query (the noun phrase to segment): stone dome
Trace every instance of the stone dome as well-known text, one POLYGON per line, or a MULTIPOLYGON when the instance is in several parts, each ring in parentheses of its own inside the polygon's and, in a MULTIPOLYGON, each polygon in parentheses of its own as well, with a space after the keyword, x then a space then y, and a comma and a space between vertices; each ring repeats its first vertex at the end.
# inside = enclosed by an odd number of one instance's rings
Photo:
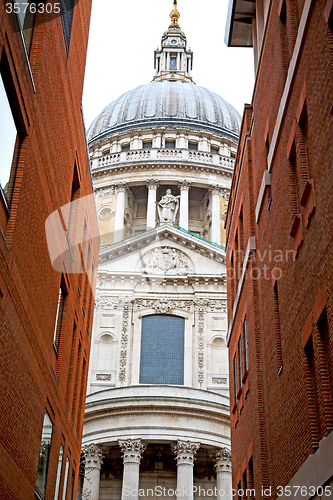
POLYGON ((181 126, 205 130, 214 133, 220 133, 237 141, 239 133, 241 117, 234 107, 227 103, 223 98, 203 87, 190 83, 179 81, 165 81, 154 81, 146 85, 139 86, 133 90, 125 93, 106 107, 95 119, 88 130, 88 141, 99 139, 116 132, 121 132, 137 128, 144 128, 160 126, 172 127, 181 126))

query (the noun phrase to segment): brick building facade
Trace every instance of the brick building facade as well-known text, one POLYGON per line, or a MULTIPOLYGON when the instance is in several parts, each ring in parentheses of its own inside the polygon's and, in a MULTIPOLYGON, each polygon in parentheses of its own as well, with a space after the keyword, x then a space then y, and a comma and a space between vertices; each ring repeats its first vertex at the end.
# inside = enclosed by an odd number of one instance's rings
POLYGON ((333 148, 333 23, 332 0, 258 0, 251 2, 231 0, 226 36, 228 46, 254 46, 256 78, 252 104, 245 107, 227 218, 228 309, 229 323, 228 337, 231 397, 231 424, 233 475, 233 488, 253 490, 239 493, 242 498, 288 497, 308 499, 312 497, 332 498, 330 491, 333 481, 333 403, 333 334, 332 253, 333 223, 331 203, 333 192, 332 168, 333 148))
MULTIPOLYGON (((0 370, 0 500, 64 499, 74 500, 77 489, 86 384, 88 369, 95 280, 99 245, 98 228, 81 106, 82 91, 90 17, 91 0, 63 1, 58 4, 52 1, 35 4, 29 3, 26 11, 13 12, 14 4, 4 1, 0 2, 0 123, 2 127, 0 143, 1 180, 0 197, 0 335, 1 346, 0 370), (82 224, 81 241, 76 230, 82 224)), ((15 8, 23 9, 25 5, 18 2, 15 8)))

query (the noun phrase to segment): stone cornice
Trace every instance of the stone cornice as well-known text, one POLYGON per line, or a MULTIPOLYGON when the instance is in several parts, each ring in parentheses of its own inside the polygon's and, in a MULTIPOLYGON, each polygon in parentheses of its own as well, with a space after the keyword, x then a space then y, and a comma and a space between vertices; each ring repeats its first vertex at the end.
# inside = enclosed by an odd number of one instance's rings
POLYGON ((85 415, 85 424, 91 421, 107 418, 111 416, 116 417, 130 415, 159 415, 184 416, 188 418, 194 417, 203 419, 207 421, 216 422, 222 424, 230 425, 229 406, 221 404, 205 401, 195 400, 179 397, 156 396, 152 397, 146 396, 135 396, 134 402, 132 397, 124 397, 93 402, 86 404, 85 415))
POLYGON ((116 133, 103 134, 102 138, 98 137, 88 140, 89 148, 93 149, 98 148, 115 141, 123 141, 130 138, 144 134, 150 133, 151 136, 159 135, 167 130, 178 136, 183 135, 186 137, 196 135, 200 136, 202 139, 211 140, 215 140, 220 143, 222 142, 231 145, 235 144, 235 140, 227 136, 223 136, 219 133, 198 128, 193 129, 192 127, 181 126, 180 124, 175 124, 171 126, 162 126, 157 124, 150 125, 148 132, 146 128, 140 126, 134 129, 121 131, 117 131, 116 133))
POLYGON ((195 172, 204 172, 208 174, 213 174, 232 179, 233 173, 233 167, 220 166, 216 165, 190 161, 180 160, 182 161, 158 160, 146 160, 133 163, 129 162, 117 163, 93 168, 92 174, 94 182, 95 181, 109 175, 119 174, 133 172, 157 172, 161 181, 163 178, 163 171, 168 172, 173 171, 177 172, 181 171, 186 173, 195 172))
POLYGON ((100 263, 140 250, 157 241, 164 239, 169 239, 173 242, 177 243, 192 250, 221 263, 225 263, 226 261, 225 250, 221 247, 210 242, 197 237, 185 231, 169 225, 164 225, 154 229, 149 230, 138 235, 127 239, 115 244, 106 246, 100 250, 100 263))

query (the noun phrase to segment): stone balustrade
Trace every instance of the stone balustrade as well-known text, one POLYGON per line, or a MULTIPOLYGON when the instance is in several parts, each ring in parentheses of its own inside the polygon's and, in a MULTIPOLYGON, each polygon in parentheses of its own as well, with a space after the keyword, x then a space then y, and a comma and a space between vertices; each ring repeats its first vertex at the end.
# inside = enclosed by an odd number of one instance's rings
POLYGON ((174 149, 162 148, 160 149, 136 150, 130 151, 126 151, 104 155, 93 162, 93 168, 105 167, 116 164, 134 162, 151 161, 155 160, 188 161, 203 164, 226 167, 233 170, 235 161, 234 158, 217 154, 207 153, 209 152, 194 151, 186 149, 174 149))

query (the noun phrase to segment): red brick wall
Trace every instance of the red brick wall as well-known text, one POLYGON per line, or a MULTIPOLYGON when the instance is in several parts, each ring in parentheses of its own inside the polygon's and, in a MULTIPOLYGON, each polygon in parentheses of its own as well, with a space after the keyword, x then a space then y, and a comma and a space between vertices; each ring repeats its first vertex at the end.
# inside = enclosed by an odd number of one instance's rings
MULTIPOLYGON (((247 316, 250 366, 248 376, 248 391, 245 399, 245 383, 236 406, 231 395, 232 417, 233 483, 235 488, 248 462, 249 454, 253 453, 254 485, 259 499, 262 487, 273 486, 272 498, 276 498, 276 486, 286 484, 332 426, 332 400, 333 300, 332 296, 333 224, 331 203, 333 192, 332 164, 333 152, 333 123, 332 32, 324 17, 326 0, 313 1, 305 36, 281 126, 271 167, 271 186, 266 188, 258 221, 255 212, 264 171, 268 169, 268 158, 292 51, 284 53, 283 34, 288 47, 294 47, 304 2, 286 2, 287 12, 284 26, 279 14, 279 2, 273 0, 262 57, 257 76, 252 105, 245 110, 227 221, 228 244, 227 259, 230 268, 241 205, 243 209, 244 243, 246 247, 249 236, 255 236, 256 244, 240 296, 229 342, 230 386, 233 386, 232 362, 245 312, 247 316), (250 277, 251 266, 257 267, 262 275, 256 281, 250 277), (301 225, 296 230, 294 202, 301 225), (296 8, 295 26, 291 18, 290 9, 296 8), (326 316, 325 334, 319 329, 326 316), (295 260, 291 257, 294 249, 298 251, 295 260), (316 302, 322 316, 316 315, 316 302), (311 344, 313 344, 313 361, 311 361, 311 344)), ((232 282, 228 281, 229 321, 232 313, 232 282)))
MULTIPOLYGON (((53 500, 60 444, 64 445, 64 454, 60 498, 62 494, 65 460, 70 456, 69 489, 72 468, 75 472, 74 499, 76 495, 79 466, 84 404, 81 381, 83 364, 89 361, 91 323, 92 314, 88 311, 92 291, 80 297, 78 293, 79 275, 69 274, 63 276, 68 293, 64 312, 58 356, 53 348, 53 340, 61 273, 53 269, 49 255, 45 230, 45 221, 49 215, 71 201, 74 167, 76 163, 80 179, 80 196, 92 195, 92 187, 81 110, 81 102, 91 5, 91 0, 80 0, 76 3, 69 51, 67 55, 60 16, 54 16, 35 27, 30 57, 33 84, 30 76, 15 18, 5 12, 5 2, 0 3, 0 55, 8 60, 13 98, 11 100, 24 137, 19 157, 11 207, 9 217, 1 204, 0 269, 0 339, 1 345, 0 368, 0 500, 33 499, 34 495, 44 411, 48 411, 53 424, 53 430, 45 499, 53 500), (79 362, 78 357, 79 342, 81 346, 79 362), (77 328, 73 334, 74 321, 77 328)), ((88 215, 88 235, 98 234, 96 212, 88 215)), ((98 248, 93 246, 95 270, 98 264, 98 248)), ((86 369, 82 381, 85 387, 87 375, 86 369)))

